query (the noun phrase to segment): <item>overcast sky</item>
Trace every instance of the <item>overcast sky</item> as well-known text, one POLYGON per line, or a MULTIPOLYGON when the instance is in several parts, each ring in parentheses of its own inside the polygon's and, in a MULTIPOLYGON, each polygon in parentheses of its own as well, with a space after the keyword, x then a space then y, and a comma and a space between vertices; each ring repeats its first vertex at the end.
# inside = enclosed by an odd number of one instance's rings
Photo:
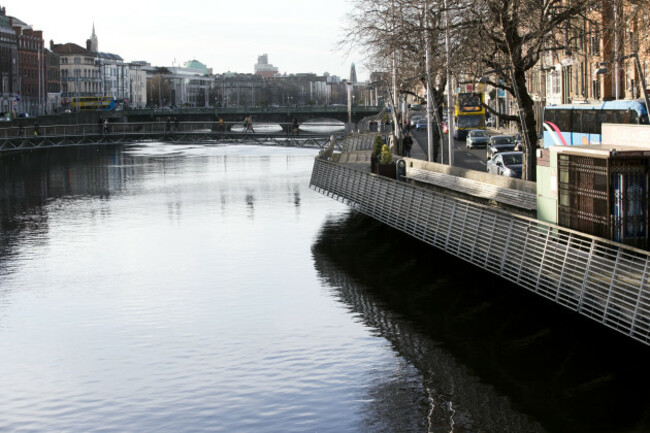
POLYGON ((105 2, 82 0, 5 0, 0 5, 5 6, 7 15, 14 16, 44 33, 45 46, 49 48, 49 40, 59 43, 72 42, 85 47, 85 42, 90 36, 94 22, 100 51, 118 54, 126 61, 144 60, 156 66, 182 65, 185 61, 196 59, 213 69, 214 74, 228 71, 251 73, 259 55, 267 53, 270 63, 279 68, 280 73, 326 72, 348 78, 351 63, 356 63, 358 80, 368 79, 368 73, 362 67, 362 59, 336 48, 343 35, 342 29, 351 6, 347 0, 197 0, 171 1, 113 0, 105 2))

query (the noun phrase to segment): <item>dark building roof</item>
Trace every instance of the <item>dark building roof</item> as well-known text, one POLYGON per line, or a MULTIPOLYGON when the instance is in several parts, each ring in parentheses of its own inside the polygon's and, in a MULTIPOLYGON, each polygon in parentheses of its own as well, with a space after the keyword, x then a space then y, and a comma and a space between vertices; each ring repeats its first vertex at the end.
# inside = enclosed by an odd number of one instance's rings
POLYGON ((95 56, 95 54, 88 50, 78 45, 73 43, 59 44, 55 44, 51 41, 50 46, 52 51, 60 55, 75 55, 73 54, 83 55, 91 57, 95 56))
POLYGON ((122 57, 116 54, 101 52, 95 54, 99 55, 97 56, 103 59, 107 59, 117 61, 123 61, 122 57))

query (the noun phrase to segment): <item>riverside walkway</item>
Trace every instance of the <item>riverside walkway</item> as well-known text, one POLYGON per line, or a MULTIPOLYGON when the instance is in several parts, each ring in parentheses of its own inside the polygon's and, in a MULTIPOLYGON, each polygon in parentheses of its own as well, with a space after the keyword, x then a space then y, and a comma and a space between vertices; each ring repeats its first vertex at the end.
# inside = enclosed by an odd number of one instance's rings
POLYGON ((370 153, 375 134, 347 136, 341 145, 343 151, 328 158, 320 157, 315 159, 310 186, 314 190, 348 205, 356 210, 465 261, 495 274, 521 287, 640 342, 650 346, 650 252, 620 244, 537 220, 530 201, 535 194, 534 183, 426 162, 423 149, 415 142, 411 158, 403 158, 398 163, 400 181, 370 173, 370 153))

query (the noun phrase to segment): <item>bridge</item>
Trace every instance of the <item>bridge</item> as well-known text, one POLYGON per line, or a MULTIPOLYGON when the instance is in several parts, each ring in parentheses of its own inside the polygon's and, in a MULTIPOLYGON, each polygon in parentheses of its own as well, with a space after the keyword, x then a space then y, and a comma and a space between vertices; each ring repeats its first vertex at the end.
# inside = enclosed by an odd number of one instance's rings
POLYGON ((170 122, 159 120, 144 122, 110 122, 106 130, 103 125, 86 123, 82 124, 31 126, 27 127, 19 126, 0 128, 0 153, 47 148, 94 145, 125 144, 137 142, 155 141, 177 143, 231 143, 252 142, 262 145, 323 148, 328 144, 332 135, 342 139, 346 129, 339 123, 321 122, 311 128, 305 126, 296 131, 292 129, 293 124, 255 124, 256 132, 244 132, 241 122, 224 122, 223 125, 215 121, 205 122, 170 122))
POLYGON ((145 119, 156 119, 169 116, 174 116, 186 121, 212 120, 216 121, 219 117, 228 122, 241 122, 245 116, 252 115, 254 120, 258 122, 290 123, 296 118, 300 123, 313 119, 335 119, 347 123, 350 115, 352 122, 356 123, 366 117, 379 114, 385 108, 380 106, 361 106, 353 105, 349 112, 347 106, 337 105, 328 105, 326 106, 280 106, 258 107, 226 107, 208 108, 158 109, 126 110, 122 112, 116 111, 113 115, 125 117, 129 121, 141 121, 145 119))
POLYGON ((346 123, 350 122, 357 123, 367 117, 379 115, 386 107, 376 106, 361 106, 353 105, 348 113, 348 106, 334 105, 326 106, 293 106, 261 107, 234 107, 188 108, 174 109, 167 107, 153 109, 133 109, 106 111, 96 110, 40 116, 36 118, 16 119, 6 123, 7 127, 22 126, 29 127, 37 118, 40 125, 68 125, 85 123, 92 124, 97 123, 99 118, 109 118, 112 122, 131 123, 139 123, 159 121, 164 121, 168 117, 172 117, 184 122, 216 122, 220 118, 227 122, 242 122, 245 116, 252 115, 254 122, 273 123, 287 125, 296 120, 301 123, 316 119, 331 119, 346 123))
POLYGON ((508 189, 506 184, 477 188, 475 184, 465 185, 458 178, 450 182, 441 165, 405 158, 399 164, 402 168, 401 181, 370 173, 369 157, 373 136, 357 136, 348 137, 342 144, 343 152, 328 159, 315 159, 310 185, 312 189, 346 204, 362 213, 465 261, 497 275, 521 287, 644 344, 650 346, 650 252, 540 221, 530 215, 529 192, 525 186, 508 195, 499 194, 499 190, 508 189), (422 171, 432 172, 432 176, 424 176, 422 171))

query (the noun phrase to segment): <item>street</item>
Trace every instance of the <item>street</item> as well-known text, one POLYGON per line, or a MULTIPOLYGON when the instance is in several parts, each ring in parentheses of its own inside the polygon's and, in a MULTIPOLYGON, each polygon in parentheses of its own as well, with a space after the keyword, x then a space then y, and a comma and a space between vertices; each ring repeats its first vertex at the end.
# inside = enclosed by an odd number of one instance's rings
MULTIPOLYGON (((454 166, 480 171, 486 171, 486 151, 485 147, 473 149, 466 149, 464 140, 454 140, 454 166)), ((411 133, 414 139, 413 157, 416 157, 415 148, 419 144, 426 160, 427 151, 427 130, 421 131, 412 130, 411 133)), ((448 164, 448 139, 446 134, 445 139, 443 155, 445 164, 448 164)), ((441 144, 437 143, 438 147, 441 144)))

